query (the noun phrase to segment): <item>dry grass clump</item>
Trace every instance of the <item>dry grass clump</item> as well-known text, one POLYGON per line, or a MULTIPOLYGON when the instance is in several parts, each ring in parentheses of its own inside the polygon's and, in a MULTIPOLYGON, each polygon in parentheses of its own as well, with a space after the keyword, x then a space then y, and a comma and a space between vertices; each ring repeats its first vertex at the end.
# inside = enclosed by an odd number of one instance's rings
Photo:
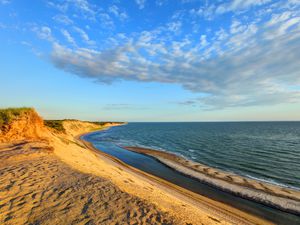
POLYGON ((59 132, 65 132, 65 127, 64 129, 63 122, 65 120, 44 120, 44 122, 45 126, 49 127, 59 132))
POLYGON ((34 109, 26 107, 22 107, 20 108, 12 108, 0 109, 0 128, 1 130, 6 126, 12 122, 12 121, 20 116, 25 113, 34 109))

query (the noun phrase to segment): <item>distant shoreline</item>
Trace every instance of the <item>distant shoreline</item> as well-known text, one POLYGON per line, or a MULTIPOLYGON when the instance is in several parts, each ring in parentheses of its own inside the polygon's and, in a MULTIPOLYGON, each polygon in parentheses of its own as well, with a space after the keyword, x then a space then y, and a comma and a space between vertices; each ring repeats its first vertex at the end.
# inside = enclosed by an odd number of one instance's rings
POLYGON ((125 146, 124 149, 135 152, 151 156, 155 158, 162 163, 175 170, 186 175, 194 178, 200 181, 216 188, 233 194, 262 204, 276 208, 286 212, 294 214, 298 216, 300 215, 300 191, 277 185, 275 185, 265 182, 252 179, 220 170, 192 161, 171 153, 162 151, 139 147, 133 147, 125 146))

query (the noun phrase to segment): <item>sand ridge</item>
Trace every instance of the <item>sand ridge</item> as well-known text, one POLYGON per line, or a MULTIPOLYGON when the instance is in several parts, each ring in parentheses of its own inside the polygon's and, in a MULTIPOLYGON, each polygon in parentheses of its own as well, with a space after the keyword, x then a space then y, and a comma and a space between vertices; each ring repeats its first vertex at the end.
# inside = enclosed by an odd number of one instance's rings
POLYGON ((266 204, 271 205, 286 211, 298 214, 300 215, 300 192, 296 190, 273 185, 265 182, 259 181, 223 171, 189 160, 171 153, 144 148, 136 147, 124 147, 128 150, 152 156, 168 166, 183 173, 193 177, 218 188, 224 190, 231 192, 240 196, 266 204))

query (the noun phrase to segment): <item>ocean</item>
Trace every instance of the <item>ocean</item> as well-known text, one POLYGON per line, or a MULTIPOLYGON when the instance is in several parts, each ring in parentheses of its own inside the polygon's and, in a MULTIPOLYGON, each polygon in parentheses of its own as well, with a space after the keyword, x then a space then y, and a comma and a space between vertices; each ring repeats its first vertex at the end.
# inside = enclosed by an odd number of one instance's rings
POLYGON ((88 138, 94 143, 108 143, 120 146, 136 146, 171 152, 200 163, 229 172, 275 184, 300 190, 300 122, 185 122, 179 123, 128 123, 127 125, 114 127, 104 131, 95 133, 88 138))

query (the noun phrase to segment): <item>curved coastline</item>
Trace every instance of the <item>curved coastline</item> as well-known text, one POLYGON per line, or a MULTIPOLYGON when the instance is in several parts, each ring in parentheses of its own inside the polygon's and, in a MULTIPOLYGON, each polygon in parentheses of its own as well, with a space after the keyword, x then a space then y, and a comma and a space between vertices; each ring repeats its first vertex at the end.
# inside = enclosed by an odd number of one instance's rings
MULTIPOLYGON (((13 137, 11 142, 4 143, 1 150, 4 154, 3 163, 7 161, 13 165, 19 160, 21 168, 26 164, 28 168, 40 170, 42 157, 47 161, 49 156, 58 161, 57 167, 67 166, 66 171, 70 172, 70 180, 74 178, 74 170, 88 178, 76 180, 71 185, 72 191, 65 195, 59 194, 65 192, 69 178, 61 179, 61 170, 54 170, 54 177, 49 167, 42 169, 43 173, 41 179, 29 171, 28 176, 15 176, 16 181, 22 182, 22 193, 14 193, 15 189, 10 190, 12 200, 19 198, 23 205, 27 207, 26 211, 18 210, 16 203, 12 208, 11 201, 7 201, 5 210, 9 217, 11 213, 18 212, 20 216, 13 216, 17 220, 21 218, 26 219, 26 215, 37 221, 30 210, 36 202, 35 198, 29 197, 23 204, 23 199, 33 187, 29 185, 31 181, 39 187, 45 185, 46 191, 50 189, 59 196, 59 201, 65 203, 68 198, 72 202, 74 195, 80 197, 76 203, 71 206, 70 210, 75 208, 83 209, 91 200, 99 205, 90 205, 90 209, 101 214, 101 209, 106 212, 108 208, 100 208, 103 204, 101 197, 91 197, 91 192, 96 194, 102 191, 108 191, 107 195, 108 199, 119 201, 114 192, 109 191, 114 187, 128 194, 130 199, 137 197, 141 200, 136 202, 140 208, 140 203, 150 204, 158 213, 158 221, 162 221, 162 215, 168 216, 171 221, 178 221, 174 224, 232 224, 299 224, 300 220, 289 214, 254 203, 209 186, 172 169, 152 157, 126 150, 111 143, 103 144, 98 144, 96 139, 90 138, 94 134, 84 136, 80 141, 81 134, 95 133, 114 125, 121 125, 116 123, 100 124, 75 120, 65 120, 61 123, 66 132, 58 132, 51 128, 44 127, 41 118, 33 124, 31 135, 24 140, 22 136, 13 137), (92 177, 103 180, 105 188, 110 181, 113 187, 102 190, 102 186, 94 186, 96 183, 90 182, 92 177), (23 177, 31 179, 29 183, 23 181, 23 177), (51 187, 44 179, 51 179, 51 187), (38 167, 32 167, 33 158, 38 167), (122 153, 125 158, 115 154, 117 152, 122 153), (82 189, 76 189, 79 184, 83 184, 82 189), (138 163, 145 167, 138 167, 138 163), (90 184, 92 189, 87 189, 90 184), (153 168, 148 170, 144 168, 153 168), (161 176, 163 174, 169 176, 161 176), (130 163, 137 162, 137 164, 130 163)), ((39 212, 46 210, 46 216, 49 212, 48 199, 42 197, 45 190, 37 188, 41 194, 41 200, 35 208, 36 216, 45 220, 50 219, 39 212)), ((66 222, 71 220, 70 214, 60 214, 56 195, 50 192, 50 196, 54 197, 55 201, 53 211, 53 222, 58 217, 66 222)), ((123 201, 113 204, 109 210, 115 210, 115 207, 124 210, 129 201, 123 201)), ((123 211, 116 216, 123 215, 127 220, 140 215, 133 213, 127 214, 123 211)), ((22 125, 11 130, 18 135, 23 126, 27 128, 27 124, 22 121, 22 125)), ((34 118, 39 118, 33 111, 29 117, 25 117, 24 121, 30 121, 34 118)), ((96 213, 90 218, 101 219, 96 213)), ((17 172, 22 173, 23 169, 19 170, 18 167, 14 167, 17 172)), ((81 209, 78 213, 86 218, 81 209)), ((10 176, 6 181, 11 186, 10 176)), ((152 219, 155 211, 149 212, 152 219)), ((45 162, 45 167, 51 161, 45 162)), ((0 220, 6 219, 2 216, 0 220)), ((145 216, 144 209, 142 215, 145 216)))
MULTIPOLYGON (((129 171, 141 179, 149 181, 156 186, 170 194, 178 197, 182 200, 208 212, 212 213, 228 222, 232 224, 275 224, 271 221, 266 219, 249 213, 221 202, 215 200, 205 196, 200 195, 194 192, 161 178, 151 174, 129 165, 116 157, 107 153, 96 147, 90 142, 84 139, 84 137, 94 133, 104 131, 102 130, 98 130, 85 133, 76 136, 76 140, 86 147, 89 150, 100 156, 105 158, 115 163, 122 168, 129 171)), ((105 128, 110 130, 110 127, 105 128)))
POLYGON ((220 170, 192 161, 171 153, 147 148, 123 146, 124 149, 153 157, 170 168, 179 172, 223 191, 225 191, 243 198, 250 200, 290 213, 300 216, 300 191, 267 183, 220 170))

